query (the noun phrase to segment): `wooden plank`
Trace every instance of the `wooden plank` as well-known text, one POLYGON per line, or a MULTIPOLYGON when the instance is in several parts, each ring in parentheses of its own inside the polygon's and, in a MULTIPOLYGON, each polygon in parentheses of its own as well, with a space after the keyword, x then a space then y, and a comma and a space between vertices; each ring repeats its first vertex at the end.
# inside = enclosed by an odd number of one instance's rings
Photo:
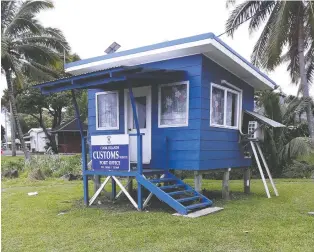
POLYGON ((173 216, 181 216, 189 218, 195 218, 208 215, 214 213, 218 212, 224 209, 220 207, 207 207, 209 208, 202 209, 198 211, 193 212, 186 215, 184 215, 177 213, 173 214, 173 216))

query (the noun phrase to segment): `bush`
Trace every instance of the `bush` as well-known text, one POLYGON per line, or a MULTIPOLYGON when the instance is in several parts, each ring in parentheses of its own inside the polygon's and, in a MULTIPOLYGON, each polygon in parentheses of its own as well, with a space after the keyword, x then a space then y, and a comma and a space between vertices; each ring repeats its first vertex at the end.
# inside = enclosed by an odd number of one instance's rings
POLYGON ((28 178, 33 179, 43 179, 47 177, 60 177, 68 174, 79 175, 81 172, 81 156, 79 155, 72 156, 50 155, 33 155, 30 162, 26 166, 26 172, 28 172, 28 178))
POLYGON ((314 165, 308 163, 304 161, 298 161, 294 160, 291 164, 287 165, 283 170, 282 177, 287 178, 311 178, 314 174, 314 165))
POLYGON ((17 157, 1 157, 1 170, 2 172, 10 170, 14 170, 15 169, 19 171, 22 171, 24 168, 24 157, 20 156, 15 156, 17 157))

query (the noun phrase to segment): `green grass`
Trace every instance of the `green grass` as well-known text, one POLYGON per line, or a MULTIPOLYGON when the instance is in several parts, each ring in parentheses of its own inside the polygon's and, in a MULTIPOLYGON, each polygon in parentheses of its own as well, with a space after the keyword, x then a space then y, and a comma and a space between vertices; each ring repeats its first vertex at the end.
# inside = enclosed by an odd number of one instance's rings
MULTIPOLYGON (((252 180, 252 195, 246 196, 241 193, 242 187, 242 181, 231 181, 231 187, 233 200, 227 202, 215 199, 215 205, 223 206, 224 210, 218 213, 194 219, 171 216, 173 211, 149 208, 149 212, 137 212, 123 202, 113 204, 108 202, 101 208, 86 208, 81 205, 82 193, 82 186, 81 181, 67 182, 60 180, 51 180, 36 182, 29 182, 25 179, 19 179, 2 182, 2 251, 9 251, 143 251, 294 251, 314 251, 314 216, 310 216, 306 213, 314 210, 314 182, 310 180, 293 180, 281 179, 276 180, 280 196, 266 199, 261 180, 252 180), (30 197, 26 194, 32 191, 38 191, 39 195, 30 197), (60 211, 67 211, 65 215, 57 216, 60 211)), ((203 187, 211 191, 221 189, 221 181, 203 180, 203 187)))

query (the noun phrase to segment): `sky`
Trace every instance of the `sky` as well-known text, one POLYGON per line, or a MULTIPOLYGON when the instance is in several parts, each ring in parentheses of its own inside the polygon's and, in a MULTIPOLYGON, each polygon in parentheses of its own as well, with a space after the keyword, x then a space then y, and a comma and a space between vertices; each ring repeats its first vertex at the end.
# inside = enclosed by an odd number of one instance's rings
MULTIPOLYGON (((42 12, 37 16, 39 20, 43 25, 61 29, 64 34, 71 47, 72 51, 78 54, 83 59, 103 55, 105 50, 111 43, 115 41, 121 45, 120 51, 174 39, 186 37, 204 33, 212 32, 216 35, 223 33, 225 29, 225 23, 231 9, 226 9, 225 0, 195 0, 191 1, 179 0, 160 0, 156 1, 148 0, 117 0, 113 1, 103 0, 54 0, 55 9, 42 12)), ((233 38, 223 35, 220 38, 246 59, 250 60, 250 56, 259 33, 250 36, 246 24, 243 24, 236 32, 233 38)), ((297 89, 291 82, 289 74, 286 70, 286 66, 282 65, 273 71, 267 74, 279 85, 280 85, 284 93, 296 95, 297 89)), ((6 87, 5 79, 1 76, 0 94, 2 95, 4 87, 6 87)), ((314 86, 311 90, 311 95, 314 96, 314 86)), ((0 120, 3 122, 3 115, 0 120)))

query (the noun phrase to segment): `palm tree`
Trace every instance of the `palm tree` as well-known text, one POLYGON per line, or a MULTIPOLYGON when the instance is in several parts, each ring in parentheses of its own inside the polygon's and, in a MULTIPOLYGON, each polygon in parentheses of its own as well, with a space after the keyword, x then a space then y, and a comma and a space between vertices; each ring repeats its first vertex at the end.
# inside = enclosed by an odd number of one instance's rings
MULTIPOLYGON (((309 89, 310 84, 314 79, 314 7, 312 1, 268 1, 265 0, 261 1, 246 1, 241 4, 237 5, 231 13, 226 23, 226 29, 228 34, 232 36, 239 25, 249 19, 249 32, 253 33, 266 23, 255 45, 251 56, 251 60, 254 65, 273 71, 275 67, 284 62, 289 62, 287 70, 290 72, 293 84, 300 82, 299 90, 308 101, 310 100, 309 89)), ((313 116, 311 112, 311 102, 307 102, 306 112, 309 134, 314 145, 314 123, 313 116)), ((227 8, 230 3, 234 4, 236 0, 227 0, 227 8)))
POLYGON ((29 160, 29 153, 26 147, 18 117, 14 93, 13 78, 21 86, 25 75, 33 79, 42 81, 52 78, 49 76, 55 72, 49 67, 60 61, 60 57, 65 50, 69 50, 69 47, 65 39, 60 30, 52 28, 44 28, 35 17, 38 12, 45 9, 50 9, 54 7, 51 2, 43 0, 36 1, 27 1, 20 3, 17 1, 1 1, 1 71, 5 74, 8 87, 9 98, 19 137, 26 159, 29 160))
POLYGON ((283 94, 269 91, 261 91, 256 94, 255 98, 257 107, 261 109, 264 115, 287 126, 286 128, 274 128, 267 126, 263 126, 264 128, 265 138, 262 144, 263 151, 275 176, 280 176, 284 166, 299 156, 308 155, 310 151, 310 147, 308 139, 308 131, 307 124, 300 120, 301 116, 306 113, 306 110, 308 102, 305 98, 301 98, 290 96, 284 96, 283 94))

